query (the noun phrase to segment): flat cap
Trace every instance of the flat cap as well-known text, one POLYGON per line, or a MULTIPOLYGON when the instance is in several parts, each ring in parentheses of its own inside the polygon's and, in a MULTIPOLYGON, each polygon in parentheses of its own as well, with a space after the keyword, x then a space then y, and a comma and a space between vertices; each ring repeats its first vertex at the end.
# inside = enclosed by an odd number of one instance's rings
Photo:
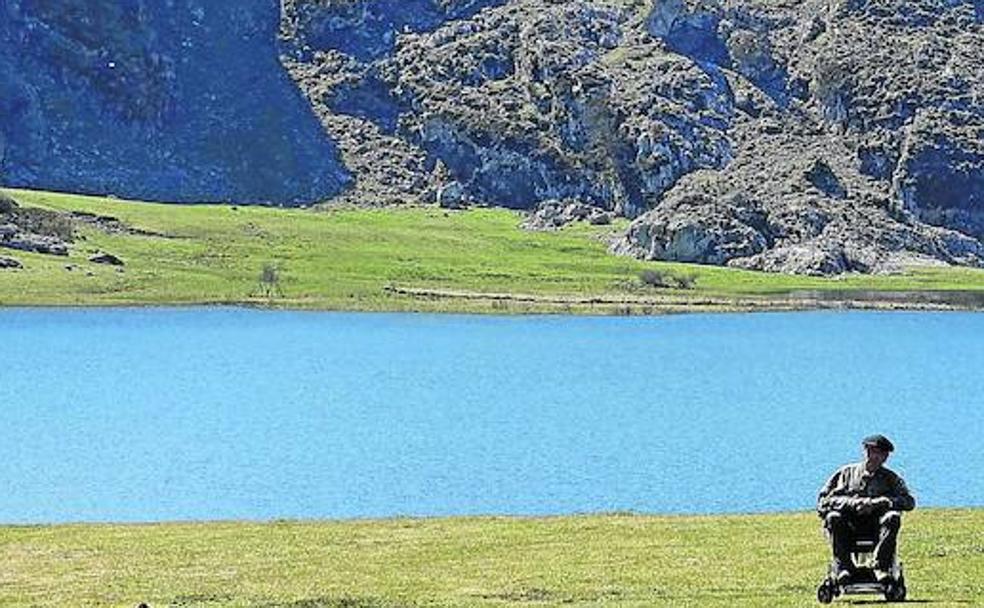
POLYGON ((868 446, 872 446, 887 452, 894 452, 894 445, 888 438, 880 434, 875 434, 864 438, 861 445, 868 446))

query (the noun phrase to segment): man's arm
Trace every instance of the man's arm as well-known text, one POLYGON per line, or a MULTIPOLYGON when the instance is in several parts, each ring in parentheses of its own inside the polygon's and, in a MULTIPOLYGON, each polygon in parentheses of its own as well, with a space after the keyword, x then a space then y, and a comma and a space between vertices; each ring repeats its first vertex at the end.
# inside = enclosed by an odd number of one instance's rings
POLYGON ((875 499, 872 506, 877 513, 881 514, 887 511, 909 511, 915 508, 915 499, 910 493, 904 481, 896 474, 889 472, 888 481, 888 488, 886 492, 875 499))
POLYGON ((912 511, 915 507, 915 500, 909 491, 903 479, 899 475, 894 475, 894 480, 892 485, 893 495, 888 496, 892 502, 891 509, 898 511, 912 511))
POLYGON ((842 494, 844 486, 841 479, 845 469, 843 467, 835 472, 827 481, 819 493, 817 503, 817 512, 823 518, 828 512, 847 510, 853 507, 853 497, 847 496, 842 494))

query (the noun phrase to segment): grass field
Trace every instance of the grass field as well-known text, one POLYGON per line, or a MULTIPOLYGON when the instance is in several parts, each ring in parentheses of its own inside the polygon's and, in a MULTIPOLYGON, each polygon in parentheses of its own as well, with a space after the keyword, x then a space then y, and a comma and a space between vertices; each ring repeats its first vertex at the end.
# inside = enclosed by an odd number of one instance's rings
MULTIPOLYGON (((142 601, 153 607, 253 607, 326 608, 562 606, 729 606, 796 607, 816 605, 815 590, 826 567, 827 549, 813 514, 701 517, 658 517, 634 515, 577 516, 539 519, 481 518, 331 522, 212 523, 133 525, 85 525, 46 527, 0 527, 0 606, 135 606, 142 601)), ((984 510, 918 510, 907 516, 902 533, 902 554, 911 601, 939 606, 984 606, 984 510)), ((835 605, 881 600, 877 595, 837 599, 835 605)))
MULTIPOLYGON (((173 607, 346 608, 554 606, 763 606, 811 606, 827 560, 827 550, 813 514, 706 517, 661 517, 634 515, 592 515, 549 518, 471 518, 333 522, 233 522, 124 525, 0 526, 0 607, 43 606, 173 607)), ((784 303, 793 291, 984 291, 984 272, 964 269, 924 269, 897 276, 816 279, 677 264, 646 263, 608 255, 602 238, 617 227, 575 226, 556 233, 529 233, 518 229, 519 215, 505 210, 480 209, 450 213, 432 208, 315 211, 213 206, 171 206, 67 195, 14 191, 24 205, 110 215, 159 236, 111 233, 84 226, 68 259, 1 250, 25 264, 21 271, 0 271, 0 305, 122 305, 232 303, 320 309, 509 312, 659 312, 661 297, 687 311, 701 300, 723 307, 744 298, 784 303), (694 290, 656 289, 642 285, 638 274, 646 268, 696 276, 694 290), (259 275, 267 263, 281 268, 281 296, 262 296, 259 275), (87 261, 99 250, 113 253, 127 262, 123 271, 87 261)), ((938 606, 984 606, 984 510, 918 510, 905 518, 903 554, 912 601, 938 606)))
POLYGON ((25 269, 0 271, 0 305, 59 305, 250 304, 282 307, 349 310, 421 310, 426 311, 647 313, 670 309, 729 308, 740 298, 769 307, 810 307, 792 292, 836 293, 840 299, 859 291, 932 291, 984 293, 984 270, 924 268, 892 276, 851 276, 829 279, 762 273, 715 267, 641 261, 607 254, 605 237, 626 224, 604 227, 577 225, 555 233, 531 233, 517 228, 521 218, 516 212, 490 208, 448 213, 436 208, 301 210, 206 205, 184 206, 129 202, 104 198, 14 190, 9 192, 24 205, 67 211, 82 211, 116 217, 133 227, 162 236, 110 232, 83 225, 69 259, 2 250, 23 263, 25 269), (652 288, 639 280, 645 268, 694 277, 694 289, 652 288), (280 295, 264 296, 259 277, 266 264, 280 268, 280 295), (87 261, 92 254, 102 250, 121 257, 127 265, 121 270, 87 261))

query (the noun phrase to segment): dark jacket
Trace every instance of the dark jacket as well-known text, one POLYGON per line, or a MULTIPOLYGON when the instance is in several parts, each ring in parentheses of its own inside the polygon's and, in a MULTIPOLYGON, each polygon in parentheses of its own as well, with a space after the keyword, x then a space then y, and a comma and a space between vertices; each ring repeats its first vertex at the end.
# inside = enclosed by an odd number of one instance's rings
POLYGON ((902 478, 887 468, 881 467, 873 473, 868 473, 863 462, 843 466, 834 473, 820 491, 817 503, 817 511, 822 518, 832 511, 853 512, 857 498, 868 498, 889 497, 892 502, 891 510, 900 511, 908 511, 914 509, 915 501, 902 478))

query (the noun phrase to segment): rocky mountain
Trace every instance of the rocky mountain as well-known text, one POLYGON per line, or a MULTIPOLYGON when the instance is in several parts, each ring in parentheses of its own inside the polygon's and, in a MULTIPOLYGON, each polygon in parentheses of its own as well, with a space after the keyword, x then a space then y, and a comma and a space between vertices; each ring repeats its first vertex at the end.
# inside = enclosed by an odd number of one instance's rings
POLYGON ((530 226, 554 227, 567 218, 625 216, 634 221, 612 250, 627 255, 813 274, 886 271, 913 263, 984 265, 984 6, 977 0, 328 0, 118 2, 54 0, 33 3, 5 0, 0 49, 29 49, 0 55, 0 135, 5 143, 1 179, 8 183, 167 199, 304 202, 491 204, 535 211, 530 226), (82 28, 71 14, 85 4, 90 18, 82 28))

